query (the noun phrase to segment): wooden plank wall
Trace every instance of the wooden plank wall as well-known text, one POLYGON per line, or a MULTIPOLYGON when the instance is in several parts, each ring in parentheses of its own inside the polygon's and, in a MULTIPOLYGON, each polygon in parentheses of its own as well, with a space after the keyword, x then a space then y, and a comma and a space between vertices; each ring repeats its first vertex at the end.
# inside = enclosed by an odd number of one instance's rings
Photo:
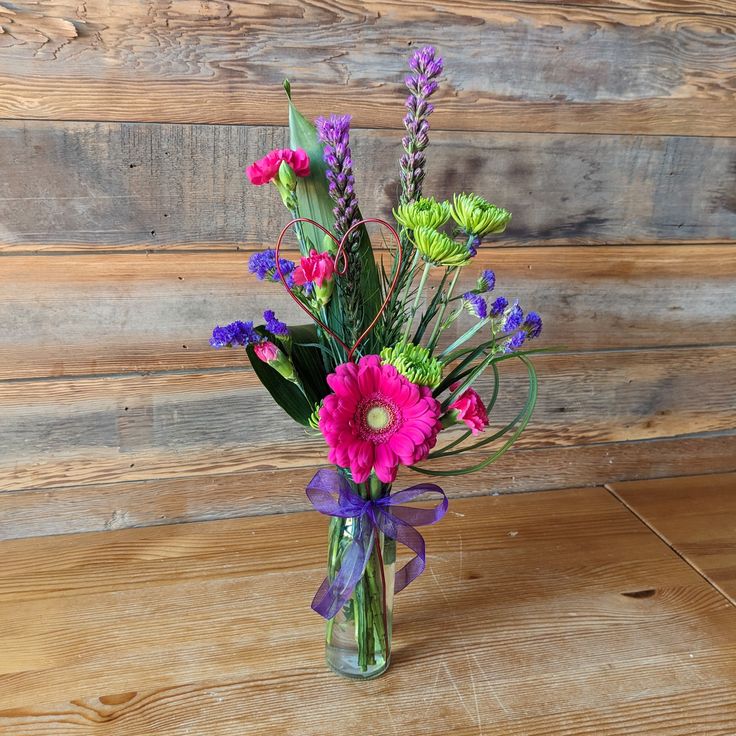
MULTIPOLYGON (((289 74, 299 106, 311 114, 350 111, 354 116, 353 142, 363 213, 387 216, 396 191, 405 56, 424 42, 438 45, 448 68, 437 101, 426 190, 441 196, 470 187, 514 211, 514 221, 498 248, 483 250, 475 266, 495 268, 501 290, 544 312, 547 343, 565 346, 561 353, 540 358, 541 398, 532 425, 517 450, 483 475, 453 479, 445 485, 455 495, 530 490, 691 473, 736 470, 736 0, 436 1, 281 0, 136 1, 0 0, 0 538, 6 538, 304 509, 302 488, 325 449, 279 414, 238 354, 211 352, 206 342, 213 323, 255 316, 268 305, 292 317, 285 295, 247 277, 246 252, 270 244, 285 216, 272 190, 246 185, 244 165, 286 140, 282 77, 289 74)), ((520 374, 510 371, 499 420, 512 414, 524 388, 520 374)))

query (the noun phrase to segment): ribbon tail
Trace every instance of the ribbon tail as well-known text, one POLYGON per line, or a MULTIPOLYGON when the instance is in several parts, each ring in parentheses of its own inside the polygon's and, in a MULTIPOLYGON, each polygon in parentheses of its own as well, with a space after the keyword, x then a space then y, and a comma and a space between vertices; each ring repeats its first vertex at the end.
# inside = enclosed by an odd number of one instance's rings
POLYGON ((347 548, 340 562, 340 568, 331 582, 328 577, 324 579, 313 599, 311 606, 316 612, 328 620, 334 617, 349 600, 355 588, 365 571, 372 549, 374 537, 371 525, 365 523, 362 517, 357 521, 358 529, 353 540, 347 548))
POLYGON ((415 552, 415 556, 395 573, 395 585, 394 592, 398 593, 405 588, 423 572, 426 566, 425 541, 421 534, 413 527, 397 517, 384 507, 376 516, 377 525, 384 534, 400 543, 415 552))

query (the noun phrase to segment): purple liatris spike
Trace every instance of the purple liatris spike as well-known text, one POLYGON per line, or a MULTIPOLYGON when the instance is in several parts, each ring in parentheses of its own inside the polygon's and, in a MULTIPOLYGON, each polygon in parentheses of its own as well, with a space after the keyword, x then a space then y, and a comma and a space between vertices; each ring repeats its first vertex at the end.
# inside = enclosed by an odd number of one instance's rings
POLYGON ((485 319, 488 315, 488 306, 486 300, 479 294, 472 292, 468 292, 463 295, 463 306, 472 314, 481 319, 485 319))
POLYGON ((511 332, 517 329, 521 326, 523 319, 523 311, 517 300, 506 314, 506 320, 503 326, 503 332, 511 332))
POLYGON ((502 314, 508 305, 508 301, 504 296, 500 296, 491 304, 490 313, 492 317, 497 317, 502 314))
POLYGON ((278 319, 273 310, 266 310, 263 314, 266 329, 272 334, 276 336, 288 336, 288 328, 286 324, 278 319))
POLYGON ((532 339, 538 337, 542 330, 542 320, 540 315, 536 312, 532 311, 527 314, 522 326, 526 332, 527 338, 532 339))
POLYGON ((492 291, 494 289, 496 280, 495 273, 491 270, 484 270, 478 279, 476 289, 478 292, 485 293, 492 291))
MULTIPOLYGON (((358 220, 358 201, 355 192, 355 185, 349 135, 351 115, 340 116, 332 115, 328 118, 320 117, 315 121, 319 139, 324 145, 324 160, 327 165, 326 177, 329 183, 329 193, 335 204, 333 211, 337 236, 342 237, 358 220)), ((352 244, 360 235, 355 231, 355 238, 351 237, 352 244)))
POLYGON ((407 133, 402 141, 405 153, 400 160, 400 174, 402 186, 401 203, 406 203, 419 198, 421 194, 421 188, 425 173, 425 150, 429 143, 429 116, 433 110, 433 105, 428 101, 438 88, 437 78, 442 73, 443 67, 442 59, 436 56, 435 48, 427 46, 413 54, 408 63, 412 73, 406 77, 405 82, 410 94, 405 103, 407 110, 404 122, 407 133))
POLYGON ((210 341, 210 345, 216 349, 238 345, 244 347, 261 342, 263 338, 255 330, 252 321, 244 322, 240 321, 236 321, 225 326, 216 326, 213 331, 210 341))
POLYGON ((525 331, 520 331, 504 342, 504 353, 510 353, 515 351, 521 348, 527 336, 525 331))

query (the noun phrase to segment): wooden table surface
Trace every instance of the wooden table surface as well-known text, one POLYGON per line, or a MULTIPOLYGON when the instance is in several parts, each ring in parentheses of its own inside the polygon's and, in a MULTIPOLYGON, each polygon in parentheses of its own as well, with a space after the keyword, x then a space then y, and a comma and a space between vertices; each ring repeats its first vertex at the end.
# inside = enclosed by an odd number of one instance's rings
POLYGON ((314 512, 8 541, 0 544, 0 731, 3 736, 204 736, 366 734, 512 736, 665 734, 669 736, 736 735, 736 606, 609 489, 590 488, 454 501, 442 523, 426 530, 430 562, 424 575, 396 598, 394 663, 386 676, 366 684, 340 679, 323 665, 323 622, 308 606, 324 571, 326 520, 314 512))

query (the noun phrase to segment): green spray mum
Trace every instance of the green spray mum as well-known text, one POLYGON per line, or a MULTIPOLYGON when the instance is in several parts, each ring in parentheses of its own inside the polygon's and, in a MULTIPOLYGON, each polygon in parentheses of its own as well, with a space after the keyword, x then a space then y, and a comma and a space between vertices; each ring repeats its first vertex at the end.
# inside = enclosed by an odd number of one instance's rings
POLYGON ((464 194, 454 195, 451 210, 451 215, 455 222, 469 235, 483 237, 489 234, 503 232, 511 218, 511 213, 507 210, 492 204, 477 194, 464 194))
POLYGON ((380 355, 383 362, 392 365, 411 382, 417 385, 435 388, 439 385, 442 379, 442 363, 431 356, 430 351, 424 347, 403 341, 392 347, 387 347, 382 350, 380 355))
POLYGON ((415 230, 420 227, 425 227, 433 229, 439 229, 451 218, 450 204, 446 201, 438 202, 433 198, 422 198, 403 205, 392 211, 396 221, 408 229, 415 230))
POLYGON ((471 257, 470 251, 465 243, 456 242, 445 234, 427 227, 418 227, 413 233, 415 247, 425 261, 437 266, 453 267, 462 266, 468 263, 471 257))

